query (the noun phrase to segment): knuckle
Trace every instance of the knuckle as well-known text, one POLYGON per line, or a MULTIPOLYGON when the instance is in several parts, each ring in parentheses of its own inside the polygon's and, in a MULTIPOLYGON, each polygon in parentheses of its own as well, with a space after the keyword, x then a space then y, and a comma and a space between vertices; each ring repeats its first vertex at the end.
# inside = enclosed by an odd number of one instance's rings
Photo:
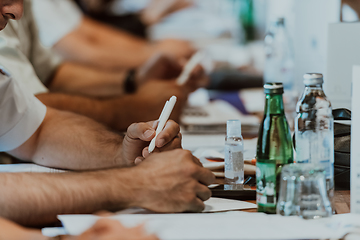
POLYGON ((205 200, 208 200, 212 195, 212 193, 210 189, 206 187, 206 191, 205 189, 204 194, 205 200))
POLYGON ((205 204, 202 202, 198 204, 198 207, 197 212, 202 212, 205 208, 205 204))
POLYGON ((132 129, 136 129, 136 127, 137 123, 133 123, 127 128, 127 132, 130 132, 134 130, 132 129))
POLYGON ((162 135, 162 139, 165 139, 163 140, 167 141, 171 139, 171 134, 167 132, 164 132, 162 135))

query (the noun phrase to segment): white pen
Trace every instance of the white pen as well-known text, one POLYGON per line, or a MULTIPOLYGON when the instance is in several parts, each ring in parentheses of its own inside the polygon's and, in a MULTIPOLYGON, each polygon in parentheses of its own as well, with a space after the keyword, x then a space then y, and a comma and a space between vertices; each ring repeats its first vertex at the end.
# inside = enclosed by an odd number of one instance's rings
POLYGON ((189 78, 191 73, 196 66, 201 62, 204 56, 203 52, 199 51, 191 57, 191 58, 187 63, 184 68, 182 72, 177 80, 177 84, 181 86, 182 85, 183 85, 187 82, 189 78))
POLYGON ((151 141, 149 147, 149 153, 151 153, 155 148, 155 142, 158 135, 163 129, 164 128, 167 121, 168 120, 173 109, 177 100, 176 96, 172 96, 169 101, 166 102, 161 114, 159 118, 159 122, 156 131, 156 135, 151 141))

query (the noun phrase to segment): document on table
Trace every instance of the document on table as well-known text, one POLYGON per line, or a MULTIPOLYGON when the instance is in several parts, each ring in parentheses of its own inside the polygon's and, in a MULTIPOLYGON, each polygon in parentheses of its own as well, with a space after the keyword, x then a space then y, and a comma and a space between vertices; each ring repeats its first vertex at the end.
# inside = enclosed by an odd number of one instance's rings
MULTIPOLYGON (((207 213, 222 212, 226 211, 237 210, 252 209, 257 208, 257 205, 255 204, 243 201, 227 199, 213 197, 203 203, 205 203, 205 208, 202 213, 207 213)), ((154 214, 154 212, 150 211, 140 208, 130 208, 119 212, 116 214, 154 214)))
MULTIPOLYGON (((346 233, 358 231, 359 227, 357 223, 360 222, 360 215, 353 215, 347 214, 334 216, 330 218, 311 220, 304 220, 296 216, 288 217, 277 215, 268 215, 261 213, 233 212, 225 213, 178 214, 122 214, 110 217, 119 221, 126 227, 133 227, 144 222, 146 231, 150 233, 155 233, 160 239, 175 240, 185 240, 206 239, 210 240, 227 239, 280 239, 337 239, 343 237, 346 233)), ((62 222, 68 233, 72 235, 78 235, 93 225, 100 217, 92 215, 62 215, 58 217, 62 222)))
POLYGON ((33 164, 1 164, 0 167, 0 172, 28 172, 33 173, 37 172, 48 173, 57 173, 66 172, 63 170, 45 167, 39 165, 33 164))

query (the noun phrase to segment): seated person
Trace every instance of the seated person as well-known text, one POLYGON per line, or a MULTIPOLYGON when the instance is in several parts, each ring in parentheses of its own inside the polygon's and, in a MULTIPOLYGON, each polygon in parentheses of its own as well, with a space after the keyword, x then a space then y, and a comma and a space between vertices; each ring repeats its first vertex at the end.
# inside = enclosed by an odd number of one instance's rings
MULTIPOLYGON (((34 94, 46 105, 57 109, 69 111, 84 115, 117 130, 124 131, 132 122, 149 121, 157 118, 165 102, 173 95, 178 96, 178 101, 173 112, 172 119, 179 120, 181 109, 186 104, 187 95, 194 89, 191 85, 178 86, 174 80, 159 81, 145 80, 149 78, 153 79, 166 78, 175 78, 181 70, 180 65, 173 62, 164 63, 164 58, 155 57, 155 63, 151 68, 147 64, 135 74, 131 71, 127 74, 116 75, 106 72, 101 75, 98 70, 68 62, 60 62, 50 50, 43 47, 38 38, 35 21, 33 19, 30 0, 24 0, 24 17, 18 21, 10 21, 9 26, 0 33, 0 64, 13 74, 15 79, 22 81, 28 91, 34 94), (119 97, 129 85, 134 86, 137 76, 142 76, 144 82, 135 93, 119 97), (48 86, 50 91, 44 85, 48 86)), ((199 69, 194 71, 191 80, 202 78, 202 74, 199 69)))
POLYGON ((33 0, 33 8, 35 19, 39 27, 40 39, 42 43, 48 47, 53 47, 64 59, 95 67, 99 67, 108 70, 129 69, 138 67, 146 62, 149 58, 155 54, 160 53, 170 56, 176 59, 189 58, 194 52, 194 50, 189 42, 183 40, 169 39, 154 43, 149 42, 145 40, 91 19, 83 14, 76 4, 71 0, 33 0))
MULTIPOLYGON (((178 125, 170 120, 156 140, 157 151, 149 155, 146 146, 155 135, 154 122, 131 124, 124 138, 92 120, 72 113, 59 111, 45 106, 29 92, 24 85, 4 71, 0 71, 0 106, 1 110, 0 151, 6 152, 21 159, 31 160, 41 165, 76 170, 89 170, 85 172, 49 173, 0 173, 0 193, 0 216, 27 226, 41 226, 55 222, 58 214, 91 213, 101 210, 118 210, 135 206, 159 212, 203 211, 205 201, 210 197, 211 193, 207 186, 214 181, 214 175, 208 170, 203 168, 198 160, 190 152, 179 149, 181 138, 178 125), (136 158, 138 158, 138 165, 134 167, 136 158), (126 168, 115 168, 122 166, 133 166, 126 168)), ((5 4, 4 0, 0 0, 0 25, 3 29, 9 19, 19 20, 22 16, 23 0, 15 0, 5 4)))

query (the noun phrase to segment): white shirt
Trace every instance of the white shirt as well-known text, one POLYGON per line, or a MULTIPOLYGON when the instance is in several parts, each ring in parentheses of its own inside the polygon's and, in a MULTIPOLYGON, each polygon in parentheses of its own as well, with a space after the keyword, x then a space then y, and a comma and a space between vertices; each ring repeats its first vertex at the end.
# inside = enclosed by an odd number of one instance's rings
POLYGON ((7 73, 4 71, 0 71, 0 145, 0 150, 1 152, 15 149, 21 145, 31 137, 41 124, 46 115, 46 106, 39 101, 34 95, 30 93, 7 73))
POLYGON ((51 47, 68 34, 80 26, 83 14, 79 8, 74 1, 70 0, 33 0, 33 12, 39 28, 39 34, 41 42, 47 47, 51 47))
POLYGON ((40 42, 38 35, 38 31, 36 23, 33 18, 31 3, 29 0, 24 0, 24 13, 22 19, 17 21, 10 20, 8 24, 3 31, 0 32, 0 65, 4 66, 12 75, 16 79, 21 82, 31 93, 36 94, 43 93, 48 91, 44 85, 57 68, 61 61, 61 59, 50 49, 43 46, 40 42))

